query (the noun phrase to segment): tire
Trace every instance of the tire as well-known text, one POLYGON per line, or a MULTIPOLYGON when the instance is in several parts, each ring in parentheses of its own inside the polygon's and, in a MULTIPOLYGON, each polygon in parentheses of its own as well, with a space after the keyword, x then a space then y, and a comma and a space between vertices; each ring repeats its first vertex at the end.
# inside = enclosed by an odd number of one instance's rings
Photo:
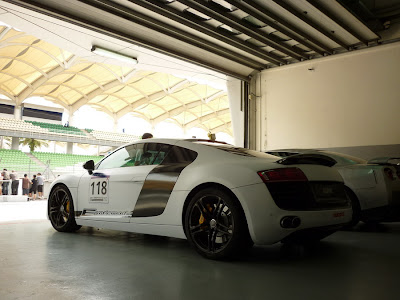
POLYGON ((352 228, 359 223, 361 216, 361 209, 359 201, 357 197, 354 193, 353 191, 348 188, 346 188, 346 192, 348 195, 351 201, 353 213, 352 214, 352 218, 351 222, 347 224, 344 228, 345 229, 350 229, 352 228))
POLYGON ((48 205, 48 216, 51 223, 54 229, 60 232, 74 232, 81 228, 81 226, 77 225, 75 219, 75 215, 72 196, 68 188, 64 185, 57 185, 51 192, 49 196, 48 205))
POLYGON ((248 249, 253 243, 250 237, 247 224, 243 210, 237 200, 225 192, 215 188, 207 188, 197 193, 190 201, 185 214, 184 223, 185 233, 190 244, 203 256, 210 259, 220 260, 230 258, 248 249))

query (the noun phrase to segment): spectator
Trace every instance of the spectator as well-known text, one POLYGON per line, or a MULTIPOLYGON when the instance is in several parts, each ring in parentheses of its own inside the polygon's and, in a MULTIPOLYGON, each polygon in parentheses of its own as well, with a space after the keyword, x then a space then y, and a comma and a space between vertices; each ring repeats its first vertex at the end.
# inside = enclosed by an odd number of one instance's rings
POLYGON ((39 199, 42 199, 43 195, 44 179, 41 174, 42 173, 38 173, 37 176, 37 189, 39 197, 39 199))
POLYGON ((17 172, 15 170, 12 170, 11 174, 10 172, 10 179, 12 180, 11 185, 12 195, 18 195, 19 180, 17 172))
POLYGON ((0 187, 0 195, 2 195, 2 185, 3 175, 1 174, 3 174, 1 171, 0 176, 0 184, 1 182, 0 187))
MULTIPOLYGON (((3 195, 8 195, 9 193, 8 189, 9 185, 9 181, 3 181, 2 186, 2 191, 3 195)), ((4 169, 2 173, 3 179, 4 180, 10 180, 10 176, 7 170, 8 169, 4 169)))
POLYGON ((36 198, 37 190, 38 186, 38 182, 36 178, 36 175, 33 175, 33 179, 30 181, 32 182, 31 187, 29 192, 29 196, 31 200, 35 200, 36 198))
POLYGON ((24 178, 22 179, 22 183, 23 195, 27 195, 28 197, 29 191, 29 187, 31 183, 32 185, 32 181, 27 177, 27 174, 24 174, 24 178))
POLYGON ((152 137, 154 136, 150 133, 145 133, 142 135, 142 139, 154 138, 152 137))
MULTIPOLYGON (((142 158, 143 150, 144 149, 141 148, 137 149, 135 157, 135 166, 139 165, 143 165, 146 164, 142 158)), ((153 135, 150 133, 145 133, 142 135, 142 139, 146 139, 153 138, 153 135)))

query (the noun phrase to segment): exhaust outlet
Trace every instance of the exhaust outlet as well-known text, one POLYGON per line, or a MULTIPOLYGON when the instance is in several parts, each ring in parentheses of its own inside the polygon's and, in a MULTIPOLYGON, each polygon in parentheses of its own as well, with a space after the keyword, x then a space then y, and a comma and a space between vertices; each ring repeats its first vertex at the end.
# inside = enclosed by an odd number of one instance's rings
POLYGON ((296 228, 301 224, 301 220, 299 217, 295 216, 286 216, 281 219, 280 224, 282 228, 296 228))

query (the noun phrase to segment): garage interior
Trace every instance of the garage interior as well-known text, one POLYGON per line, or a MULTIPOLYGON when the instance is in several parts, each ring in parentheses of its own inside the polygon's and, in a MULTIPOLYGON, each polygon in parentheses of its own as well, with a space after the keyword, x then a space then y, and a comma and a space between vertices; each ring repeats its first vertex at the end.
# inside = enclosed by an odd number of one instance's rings
MULTIPOLYGON (((29 33, 35 23, 37 37, 45 40, 51 38, 53 43, 80 27, 81 34, 69 51, 90 51, 94 44, 137 58, 144 69, 169 72, 180 64, 180 73, 197 73, 199 78, 225 84, 229 102, 231 124, 235 145, 262 151, 284 148, 314 148, 334 150, 368 159, 380 156, 400 156, 399 104, 400 50, 400 2, 395 0, 377 1, 249 0, 105 1, 101 0, 33 1, 6 0, 0 5, 1 21, 29 33)), ((290 298, 397 299, 397 271, 400 266, 399 241, 400 228, 397 223, 380 224, 372 228, 360 223, 353 231, 340 231, 311 247, 277 245, 265 247, 255 246, 247 256, 235 261, 223 262, 207 261, 199 256, 182 240, 86 228, 81 229, 78 234, 62 234, 54 231, 47 220, 0 224, 0 264, 3 276, 0 282, 0 299, 80 298, 85 299, 257 299, 269 297, 290 298)))

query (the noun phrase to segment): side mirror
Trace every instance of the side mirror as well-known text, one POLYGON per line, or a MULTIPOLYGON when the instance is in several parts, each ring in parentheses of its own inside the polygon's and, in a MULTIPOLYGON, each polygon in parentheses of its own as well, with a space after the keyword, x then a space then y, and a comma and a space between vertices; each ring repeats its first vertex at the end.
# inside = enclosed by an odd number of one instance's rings
POLYGON ((84 162, 83 168, 87 170, 88 170, 88 172, 91 176, 93 173, 93 171, 95 167, 94 161, 92 160, 87 161, 85 164, 84 162))

